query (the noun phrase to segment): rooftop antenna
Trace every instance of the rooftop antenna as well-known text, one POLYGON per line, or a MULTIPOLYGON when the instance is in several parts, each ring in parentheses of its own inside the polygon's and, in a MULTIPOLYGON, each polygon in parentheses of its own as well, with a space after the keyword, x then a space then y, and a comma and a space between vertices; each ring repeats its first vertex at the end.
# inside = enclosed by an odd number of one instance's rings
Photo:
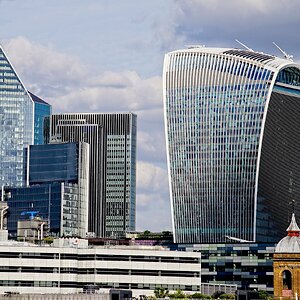
POLYGON ((254 52, 253 49, 250 48, 243 43, 241 42, 237 39, 234 40, 241 45, 241 46, 250 51, 254 52))
POLYGON ((293 61, 293 55, 290 55, 288 54, 282 49, 274 42, 273 43, 284 56, 286 59, 293 61))

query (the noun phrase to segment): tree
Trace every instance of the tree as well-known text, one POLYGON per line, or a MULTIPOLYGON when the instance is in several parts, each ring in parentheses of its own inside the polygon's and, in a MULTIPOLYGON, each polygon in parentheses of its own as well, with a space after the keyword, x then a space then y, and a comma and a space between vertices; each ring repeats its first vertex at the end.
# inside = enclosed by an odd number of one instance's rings
POLYGON ((195 293, 191 295, 191 298, 194 299, 211 299, 211 296, 205 294, 199 293, 195 293))
POLYGON ((213 293, 212 298, 217 299, 221 297, 221 295, 225 294, 225 293, 221 291, 217 291, 213 293))
POLYGON ((187 296, 179 289, 173 294, 169 294, 169 297, 172 298, 178 299, 181 298, 181 299, 183 298, 187 298, 187 296))
POLYGON ((233 294, 222 294, 220 297, 220 299, 235 299, 235 295, 233 294))
POLYGON ((158 298, 164 298, 169 294, 169 290, 165 288, 161 288, 157 287, 154 291, 155 297, 158 298))
POLYGON ((269 293, 263 290, 259 290, 261 291, 258 291, 259 295, 259 299, 267 299, 271 296, 268 294, 269 293))

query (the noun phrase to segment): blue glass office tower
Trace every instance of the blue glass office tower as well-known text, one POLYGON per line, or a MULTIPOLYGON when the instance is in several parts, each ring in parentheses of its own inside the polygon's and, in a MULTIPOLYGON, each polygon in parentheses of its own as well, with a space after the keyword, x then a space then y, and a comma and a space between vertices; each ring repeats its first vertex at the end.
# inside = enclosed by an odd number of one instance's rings
MULTIPOLYGON (((290 201, 300 198, 300 153, 300 66, 286 59, 246 50, 195 47, 166 54, 164 64, 164 98, 165 122, 173 227, 176 243, 207 243, 230 242, 234 238, 241 240, 272 242, 277 241, 283 235, 291 210, 290 201)), ((296 213, 300 213, 300 205, 296 206, 296 213)))
POLYGON ((89 147, 87 143, 79 142, 75 143, 64 143, 40 145, 29 145, 25 153, 26 166, 24 171, 27 187, 4 187, 4 195, 9 207, 9 212, 7 225, 9 233, 13 236, 17 233, 17 221, 21 218, 21 213, 31 211, 38 211, 40 216, 48 220, 48 222, 51 234, 62 236, 64 235, 85 237, 88 230, 88 206, 89 184, 89 147))
MULTIPOLYGON (((23 150, 26 145, 33 144, 35 140, 40 141, 42 136, 42 132, 34 132, 34 124, 41 115, 46 115, 46 112, 40 113, 41 109, 37 107, 41 104, 34 104, 36 103, 26 89, 7 57, 2 48, 0 46, 0 150, 0 185, 21 186, 23 182, 23 150)), ((47 105, 47 109, 51 106, 47 105)))

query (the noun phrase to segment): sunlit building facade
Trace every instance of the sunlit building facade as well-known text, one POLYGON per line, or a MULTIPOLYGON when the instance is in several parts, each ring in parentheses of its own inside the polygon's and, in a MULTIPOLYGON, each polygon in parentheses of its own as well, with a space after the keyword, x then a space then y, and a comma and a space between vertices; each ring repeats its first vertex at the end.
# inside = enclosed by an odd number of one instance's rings
MULTIPOLYGON (((283 234, 291 209, 291 200, 300 198, 300 153, 300 66, 289 60, 247 50, 195 47, 189 49, 176 51, 166 54, 164 65, 164 105, 169 177, 175 241, 179 243, 215 243, 236 240, 274 242, 283 234)), ((300 207, 296 206, 296 212, 300 212, 300 207)))
POLYGON ((27 91, 7 57, 2 48, 0 46, 0 185, 21 186, 23 182, 23 150, 26 145, 33 144, 35 141, 42 140, 43 131, 35 131, 35 123, 38 119, 35 114, 39 115, 41 119, 51 111, 51 106, 45 102, 43 104, 47 111, 42 113, 32 96, 37 97, 27 91))

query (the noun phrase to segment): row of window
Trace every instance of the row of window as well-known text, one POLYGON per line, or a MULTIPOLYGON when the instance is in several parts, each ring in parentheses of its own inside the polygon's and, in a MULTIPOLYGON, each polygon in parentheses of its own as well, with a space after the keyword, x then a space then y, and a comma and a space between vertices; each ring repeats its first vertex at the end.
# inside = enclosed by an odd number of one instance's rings
POLYGON ((91 274, 114 275, 132 275, 147 276, 151 276, 182 277, 200 277, 200 272, 184 271, 177 271, 159 270, 129 269, 131 270, 125 269, 87 268, 82 269, 78 268, 63 268, 57 269, 59 268, 43 267, 27 267, 21 266, 23 267, 13 266, 0 266, 0 273, 5 272, 34 273, 56 273, 79 274, 91 274))
POLYGON ((69 282, 61 281, 63 282, 53 281, 24 281, 18 280, 20 281, 12 280, 0 280, 0 286, 8 286, 31 287, 50 287, 73 288, 82 288, 88 285, 96 285, 100 288, 107 288, 105 289, 111 288, 134 289, 147 289, 152 290, 163 287, 169 290, 179 290, 177 289, 192 291, 200 291, 200 285, 184 285, 162 284, 158 284, 136 283, 105 283, 101 282, 97 283, 91 282, 69 282))
MULTIPOLYGON (((62 253, 64 254, 60 254, 60 259, 66 260, 68 259, 84 261, 87 260, 110 261, 130 261, 151 262, 155 262, 176 263, 192 263, 199 264, 199 258, 189 257, 172 257, 150 256, 136 256, 116 255, 94 254, 68 254, 62 253)), ((40 258, 47 259, 59 259, 59 253, 29 253, 7 252, 0 252, 0 258, 19 258, 42 259, 40 258)))

